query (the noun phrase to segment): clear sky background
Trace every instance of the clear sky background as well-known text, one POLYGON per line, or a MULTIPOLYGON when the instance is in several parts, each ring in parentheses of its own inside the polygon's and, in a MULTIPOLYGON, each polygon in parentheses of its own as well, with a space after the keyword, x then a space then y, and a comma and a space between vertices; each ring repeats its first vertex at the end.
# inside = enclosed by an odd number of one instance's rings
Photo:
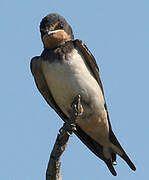
POLYGON ((70 179, 73 180, 90 180, 109 179, 133 180, 148 179, 149 143, 149 132, 148 134, 149 119, 148 114, 149 110, 148 106, 149 98, 148 94, 149 90, 149 0, 97 0, 91 1, 71 0, 28 0, 24 1, 16 0, 0 0, 0 52, 1 56, 0 61, 0 117, 0 180, 44 180, 50 153, 54 144, 59 129, 63 123, 56 113, 48 106, 36 88, 33 78, 30 71, 30 60, 33 56, 40 55, 43 49, 40 37, 39 28, 39 24, 42 18, 47 14, 55 12, 61 14, 72 26, 75 37, 84 41, 95 57, 99 66, 111 121, 114 131, 124 148, 136 166, 138 171, 133 172, 122 159, 118 158, 118 164, 115 168, 119 176, 113 177, 108 170, 105 164, 86 148, 74 134, 70 139, 68 147, 62 158, 62 167, 61 172, 64 180, 70 179))

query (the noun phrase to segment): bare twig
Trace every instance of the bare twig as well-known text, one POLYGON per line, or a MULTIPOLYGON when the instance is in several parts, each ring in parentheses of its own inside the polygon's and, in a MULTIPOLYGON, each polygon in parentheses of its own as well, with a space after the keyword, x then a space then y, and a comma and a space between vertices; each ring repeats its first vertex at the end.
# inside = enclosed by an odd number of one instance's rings
POLYGON ((81 98, 80 95, 77 95, 74 99, 71 105, 72 109, 71 117, 69 121, 70 122, 65 122, 63 126, 60 130, 56 140, 55 144, 51 153, 50 158, 48 165, 48 167, 46 173, 46 180, 62 180, 62 178, 60 172, 60 164, 61 166, 60 158, 62 154, 65 150, 70 136, 76 129, 75 121, 78 116, 82 115, 83 111, 83 108, 80 101, 81 98))

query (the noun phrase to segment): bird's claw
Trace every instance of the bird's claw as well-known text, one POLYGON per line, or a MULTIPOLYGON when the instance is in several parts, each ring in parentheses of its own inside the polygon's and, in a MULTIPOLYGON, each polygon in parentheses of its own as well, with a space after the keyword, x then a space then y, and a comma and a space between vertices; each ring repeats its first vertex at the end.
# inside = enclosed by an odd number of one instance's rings
POLYGON ((65 122, 62 128, 60 128, 59 133, 61 136, 62 137, 66 132, 70 137, 75 130, 76 132, 76 124, 75 123, 67 122, 66 124, 65 122))

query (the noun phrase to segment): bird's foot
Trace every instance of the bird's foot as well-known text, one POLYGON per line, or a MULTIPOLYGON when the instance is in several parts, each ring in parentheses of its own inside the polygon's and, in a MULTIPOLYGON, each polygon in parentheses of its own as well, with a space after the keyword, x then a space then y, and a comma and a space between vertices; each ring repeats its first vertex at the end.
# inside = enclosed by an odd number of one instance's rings
POLYGON ((70 113, 70 118, 68 122, 65 122, 62 128, 60 128, 59 132, 61 136, 62 137, 66 132, 69 136, 72 135, 73 132, 77 130, 76 127, 76 121, 77 117, 83 114, 83 108, 81 104, 81 97, 82 96, 79 95, 75 96, 75 97, 71 105, 72 109, 70 113))
POLYGON ((83 114, 83 108, 81 104, 81 97, 82 96, 79 95, 75 96, 75 97, 71 105, 72 109, 72 119, 74 115, 75 119, 76 118, 81 115, 83 114))
POLYGON ((76 129, 76 124, 75 123, 67 122, 65 123, 64 123, 63 127, 60 128, 59 132, 62 137, 66 132, 70 137, 71 134, 72 136, 72 134, 76 129))

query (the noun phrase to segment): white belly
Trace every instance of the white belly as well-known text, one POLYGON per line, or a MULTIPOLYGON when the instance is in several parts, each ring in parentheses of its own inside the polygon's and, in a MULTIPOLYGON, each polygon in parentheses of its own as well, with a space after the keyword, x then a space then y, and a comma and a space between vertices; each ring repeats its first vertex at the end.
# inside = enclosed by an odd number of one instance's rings
POLYGON ((84 99, 85 102, 87 103, 83 104, 84 114, 87 115, 94 113, 94 114, 98 114, 103 111, 104 107, 104 98, 101 90, 98 83, 97 82, 91 73, 81 56, 82 55, 79 55, 77 50, 73 50, 73 55, 70 56, 68 61, 66 60, 61 62, 57 61, 53 63, 49 63, 48 61, 44 61, 42 66, 45 77, 49 88, 56 102, 65 114, 69 116, 68 112, 71 108, 71 104, 75 96, 79 94, 81 95, 82 103, 84 99))

